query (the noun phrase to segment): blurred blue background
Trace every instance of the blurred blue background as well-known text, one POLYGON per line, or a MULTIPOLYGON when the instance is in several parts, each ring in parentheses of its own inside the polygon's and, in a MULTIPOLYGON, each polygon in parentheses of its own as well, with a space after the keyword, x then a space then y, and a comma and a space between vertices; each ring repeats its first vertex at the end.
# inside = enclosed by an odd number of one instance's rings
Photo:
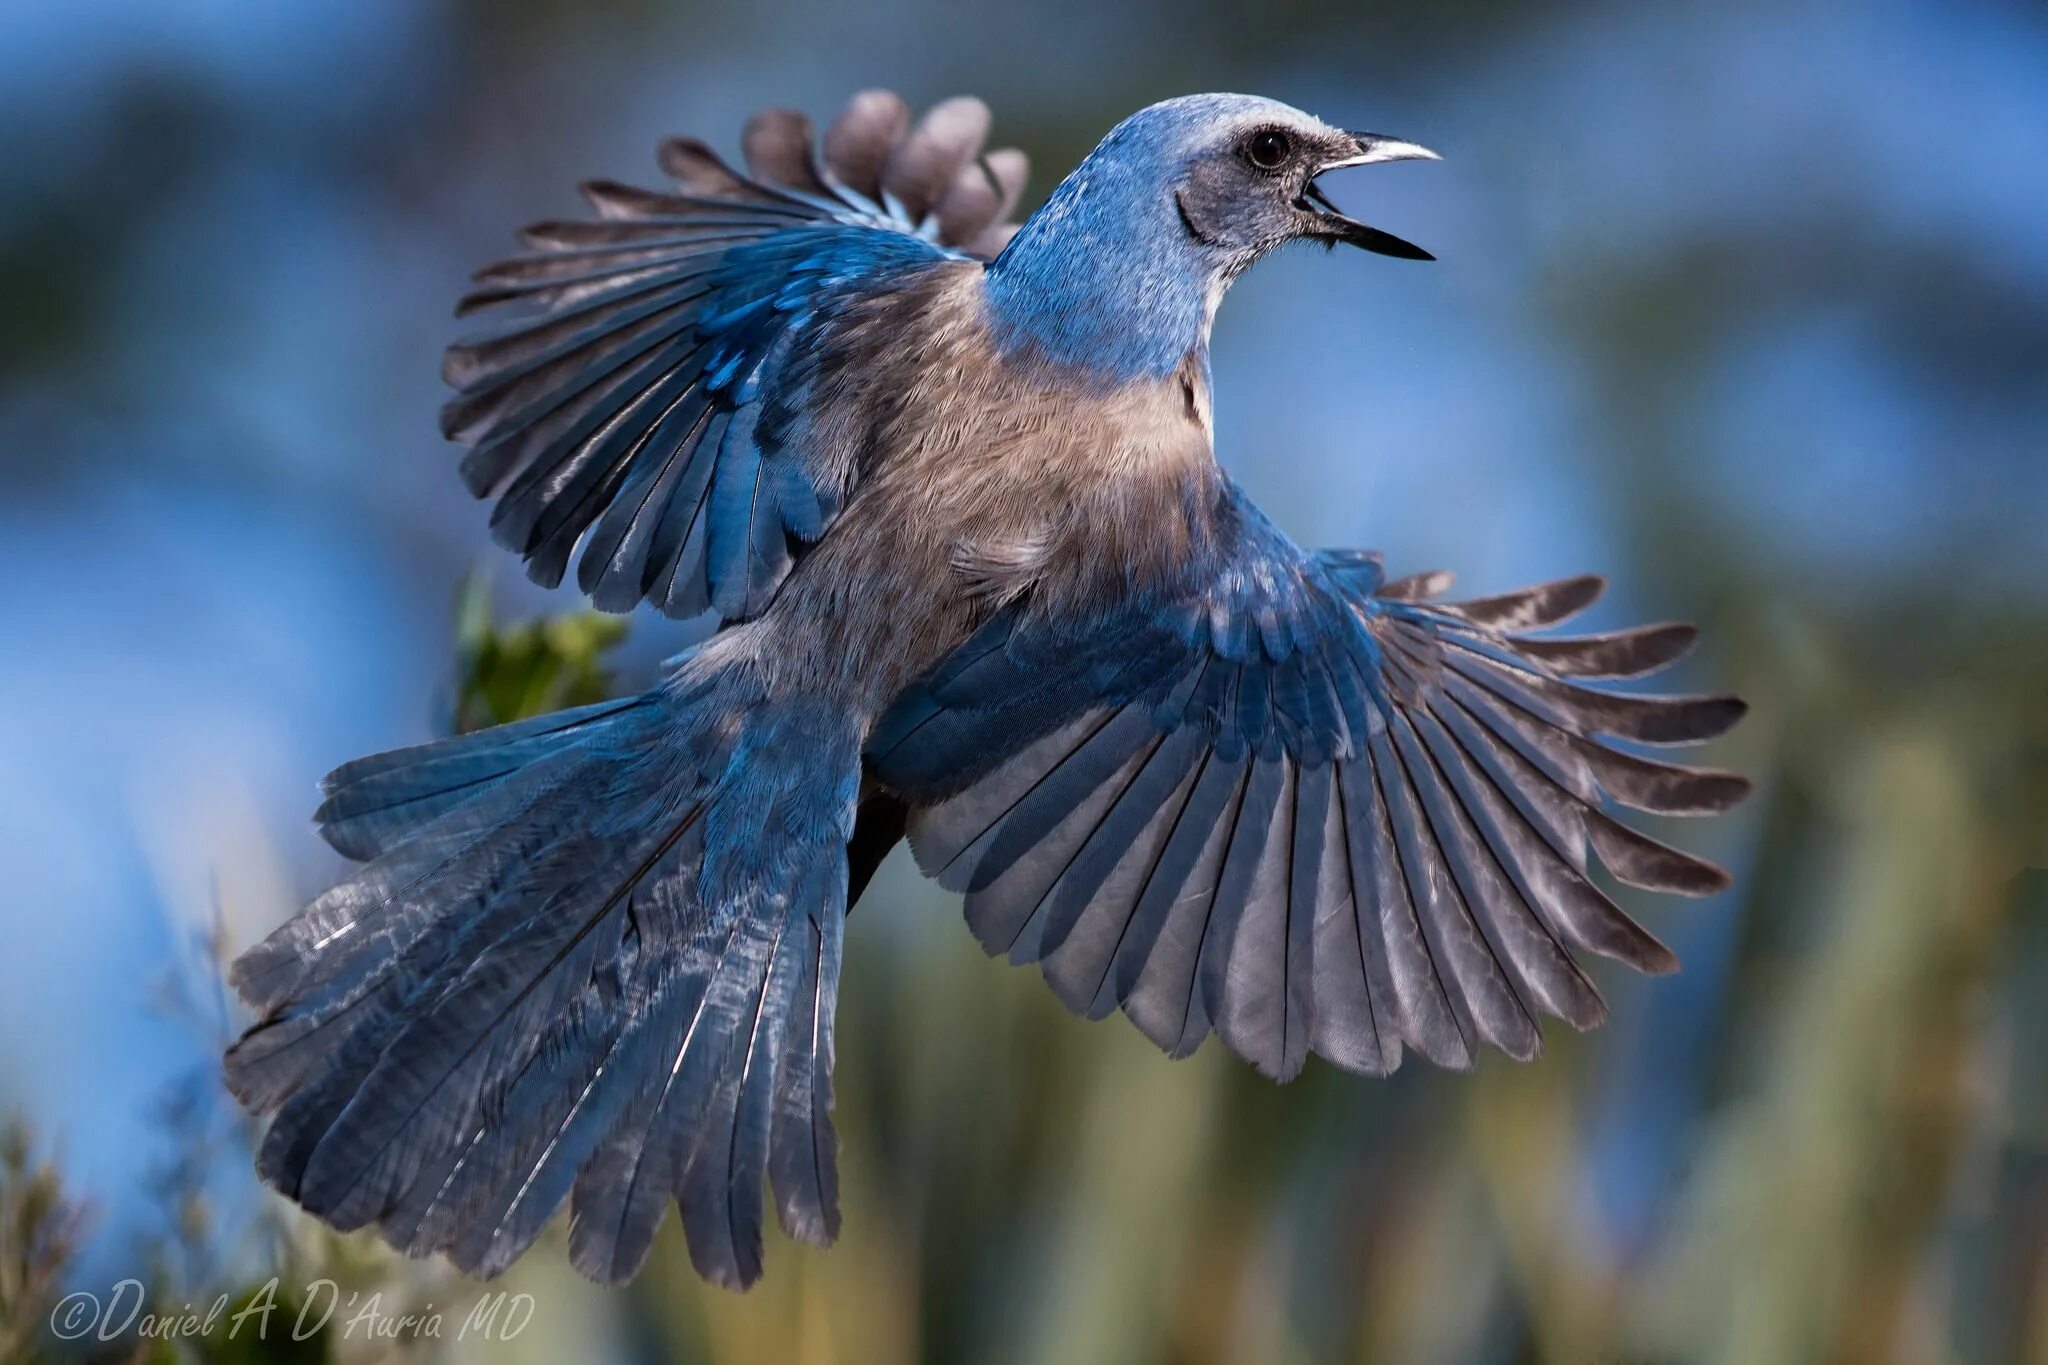
MULTIPOLYGON (((1176 92, 1245 89, 1433 146, 1446 160, 1332 180, 1344 206, 1438 253, 1433 267, 1300 251, 1264 264, 1232 293, 1216 332, 1218 446, 1226 466, 1302 541, 1384 548, 1392 573, 1449 565, 1474 592, 1594 569, 1617 584, 1593 624, 1685 616, 1707 632, 1686 683, 1750 696, 1753 718, 1711 757, 1760 779, 1749 807, 1678 837, 1739 870, 1731 893, 1645 912, 1687 971, 1649 984, 1605 972, 1615 1022, 1587 1039, 1556 1033, 1541 1063, 1367 1083, 1320 1068, 1280 1091, 1214 1051, 1170 1065, 1125 1026, 1070 1020, 1032 976, 981 960, 950 901, 892 863, 853 918, 842 1010, 848 1237, 829 1255, 775 1243, 766 1284, 744 1300, 700 1289, 670 1239, 630 1295, 580 1288, 546 1245, 513 1274, 540 1297, 542 1322, 513 1350, 726 1359, 2048 1359, 2048 928, 2048 678, 2048 13, 2023 3, 1342 4, 787 2, 727 13, 697 4, 7 0, 0 27, 0 543, 10 581, 0 605, 0 1094, 95 1217, 65 1283, 118 1279, 144 1247, 203 1247, 186 1289, 258 1274, 267 1256, 344 1258, 362 1280, 461 1295, 446 1272, 323 1244, 258 1198, 210 1068, 221 1031, 204 936, 246 946, 336 870, 308 826, 316 777, 340 761, 445 729, 456 693, 455 589, 480 563, 505 620, 577 610, 495 553, 434 429, 438 357, 464 277, 593 175, 654 182, 653 142, 687 129, 730 151, 753 108, 789 103, 825 119, 853 89, 885 84, 919 105, 971 91, 1035 162, 1029 204, 1125 112, 1176 92), (283 1227, 289 1253, 245 1236, 251 1223, 283 1227)), ((612 661, 619 687, 640 684, 692 629, 641 617, 612 661)))

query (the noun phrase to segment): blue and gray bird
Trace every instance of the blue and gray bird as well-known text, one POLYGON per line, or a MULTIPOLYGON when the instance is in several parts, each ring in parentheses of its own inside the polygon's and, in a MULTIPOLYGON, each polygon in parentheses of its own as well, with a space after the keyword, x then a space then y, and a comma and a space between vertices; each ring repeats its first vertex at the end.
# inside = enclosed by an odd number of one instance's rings
POLYGON ((1342 130, 1270 99, 1211 94, 1160 102, 1121 122, 1019 228, 1004 226, 1026 171, 1019 152, 983 152, 987 109, 957 98, 913 124, 898 98, 862 93, 815 143, 800 114, 770 110, 746 126, 744 174, 689 138, 660 148, 671 191, 586 185, 596 217, 528 228, 529 253, 485 269, 463 309, 513 303, 506 320, 447 351, 445 425, 498 538, 550 586, 568 571, 601 608, 716 616, 722 626, 646 694, 353 761, 327 778, 322 833, 361 867, 236 962, 232 979, 261 1018, 226 1056, 234 1093, 273 1119, 257 1160, 262 1176, 317 1217, 488 1276, 506 1268, 571 1199, 570 1258, 604 1283, 634 1276, 672 1202, 703 1276, 744 1287, 761 1273, 764 1185, 790 1235, 823 1246, 840 1227, 832 1107, 833 1025, 847 912, 890 847, 906 837, 922 870, 964 895, 967 922, 988 951, 1038 966, 1063 1003, 1094 1018, 1119 1009, 1169 1054, 1188 1055, 1209 1034, 1282 1081, 1316 1053, 1348 1071, 1385 1076, 1406 1051, 1465 1068, 1484 1044, 1529 1059, 1546 1014, 1588 1029, 1606 1016, 1581 954, 1668 972, 1674 957, 1602 892, 1594 862, 1624 884, 1696 896, 1724 886, 1723 871, 1631 829, 1611 812, 1717 813, 1747 792, 1737 775, 1668 764, 1611 741, 1676 746, 1720 735, 1744 710, 1729 696, 1653 697, 1586 686, 1656 671, 1693 642, 1683 624, 1573 637, 1531 636, 1593 602, 1596 577, 1448 604, 1443 574, 1386 580, 1375 554, 1299 549, 1221 471, 1212 444, 1209 327, 1228 283, 1269 250, 1303 240, 1426 260, 1428 253, 1337 212, 1316 181, 1329 170, 1432 155, 1412 143, 1342 130))

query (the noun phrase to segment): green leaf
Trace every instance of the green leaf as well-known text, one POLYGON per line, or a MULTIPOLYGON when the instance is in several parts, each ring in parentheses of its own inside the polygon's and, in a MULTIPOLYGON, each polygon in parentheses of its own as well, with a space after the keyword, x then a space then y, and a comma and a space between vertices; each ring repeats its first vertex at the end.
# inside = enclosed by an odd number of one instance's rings
POLYGON ((611 697, 613 680, 603 657, 624 639, 628 626, 623 618, 589 610, 508 625, 493 623, 489 585, 483 573, 471 572, 460 590, 457 605, 458 671, 454 722, 457 732, 467 732, 611 697))

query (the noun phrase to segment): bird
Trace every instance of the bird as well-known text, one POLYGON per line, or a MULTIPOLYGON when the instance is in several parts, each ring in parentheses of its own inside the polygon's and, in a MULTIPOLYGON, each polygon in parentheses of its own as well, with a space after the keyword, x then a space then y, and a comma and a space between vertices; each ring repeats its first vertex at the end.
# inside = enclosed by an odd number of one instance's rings
POLYGON ((1263 255, 1296 242, 1427 261, 1427 251, 1339 212, 1319 183, 1327 172, 1436 155, 1403 139, 1345 130, 1273 99, 1216 93, 1164 100, 1119 122, 1019 225, 1025 156, 987 149, 987 106, 956 97, 916 118, 895 94, 863 91, 823 131, 787 108, 751 118, 737 169, 691 137, 660 145, 668 189, 585 184, 594 216, 533 225, 520 255, 483 269, 457 311, 501 318, 446 350, 443 425, 497 540, 550 587, 569 572, 598 607, 716 622, 648 691, 348 762, 325 779, 319 830, 355 867, 230 967, 255 1020, 224 1056, 233 1095, 270 1122, 255 1157, 259 1176, 317 1218, 488 1278, 520 1257, 569 1204, 568 1259, 601 1284, 631 1280, 673 1204, 699 1275, 741 1289, 761 1275, 766 1202, 791 1238, 825 1247, 840 1231, 832 1033, 848 914, 884 856, 906 840, 920 870, 963 897, 966 922, 988 953, 1038 967, 1062 1003, 1093 1019, 1120 1011, 1167 1054, 1186 1057, 1209 1035, 1283 1082, 1315 1054, 1344 1071, 1385 1077, 1407 1054, 1468 1069, 1484 1048, 1534 1058, 1546 1016, 1586 1030, 1607 1017, 1586 954, 1660 974, 1676 959, 1603 890, 1603 880, 1695 897, 1729 885, 1728 872, 1625 824, 1619 811, 1712 815, 1745 797, 1745 778, 1640 752, 1716 738, 1744 714, 1734 695, 1656 696, 1597 685, 1657 672, 1695 643, 1687 624, 1549 635, 1601 593, 1594 575, 1459 601, 1441 572, 1389 578, 1377 553, 1299 548, 1226 476, 1213 445, 1210 328, 1226 287, 1263 255))

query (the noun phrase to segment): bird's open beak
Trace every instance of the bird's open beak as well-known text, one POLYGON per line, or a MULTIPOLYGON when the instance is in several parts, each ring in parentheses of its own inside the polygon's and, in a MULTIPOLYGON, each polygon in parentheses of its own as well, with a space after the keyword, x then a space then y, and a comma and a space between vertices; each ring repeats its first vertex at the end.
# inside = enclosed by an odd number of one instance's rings
MULTIPOLYGON (((1340 213, 1312 178, 1305 188, 1298 205, 1316 216, 1315 236, 1327 241, 1347 243, 1379 254, 1405 259, 1433 260, 1435 256, 1420 247, 1340 213)), ((1337 169, 1411 159, 1439 160, 1438 154, 1417 144, 1375 134, 1354 132, 1350 134, 1357 148, 1354 153, 1326 163, 1316 175, 1337 169)))

